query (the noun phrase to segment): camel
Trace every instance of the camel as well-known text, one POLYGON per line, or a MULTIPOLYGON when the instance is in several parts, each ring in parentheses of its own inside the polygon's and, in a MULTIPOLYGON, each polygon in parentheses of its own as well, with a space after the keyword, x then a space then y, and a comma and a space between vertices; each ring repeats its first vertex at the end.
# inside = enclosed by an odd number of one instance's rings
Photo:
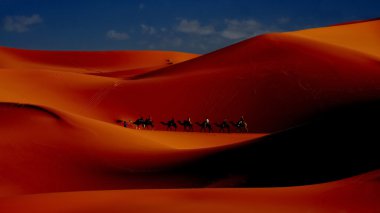
POLYGON ((174 64, 172 60, 170 59, 166 59, 166 63, 169 65, 170 65, 174 64))
POLYGON ((151 130, 152 128, 153 130, 154 126, 153 121, 149 118, 145 119, 143 126, 144 129, 146 129, 149 125, 151 130))
POLYGON ((247 123, 244 121, 240 121, 236 123, 235 124, 232 120, 230 123, 237 129, 237 131, 242 133, 244 132, 248 132, 248 130, 247 123))
POLYGON ((206 122, 207 121, 201 122, 203 123, 196 122, 197 125, 201 127, 201 132, 206 131, 207 128, 208 130, 208 132, 212 132, 213 130, 211 124, 206 122))
POLYGON ((215 126, 219 128, 219 132, 225 132, 225 129, 229 134, 230 132, 230 125, 226 122, 224 122, 220 124, 216 123, 215 126))
POLYGON ((184 120, 183 122, 179 120, 178 119, 178 123, 182 126, 184 127, 184 131, 193 131, 193 127, 192 123, 188 120, 184 120))
POLYGON ((174 120, 171 120, 167 122, 161 122, 161 124, 167 127, 167 130, 171 130, 173 126, 175 132, 177 129, 177 125, 174 120))
POLYGON ((122 125, 124 125, 122 126, 126 128, 133 125, 133 122, 130 120, 126 121, 128 120, 123 120, 120 119, 116 120, 116 122, 122 125))
POLYGON ((142 118, 137 119, 135 122, 132 123, 135 125, 136 129, 141 129, 140 126, 141 125, 144 129, 145 127, 145 120, 142 118))

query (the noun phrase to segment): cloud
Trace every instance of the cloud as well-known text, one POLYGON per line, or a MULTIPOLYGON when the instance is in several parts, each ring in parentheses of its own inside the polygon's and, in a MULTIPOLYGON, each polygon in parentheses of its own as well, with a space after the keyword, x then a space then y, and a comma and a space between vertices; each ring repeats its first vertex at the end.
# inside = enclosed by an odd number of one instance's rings
POLYGON ((142 24, 140 26, 142 30, 143 35, 144 34, 147 34, 152 35, 156 33, 156 29, 154 27, 142 24))
POLYGON ((225 22, 227 26, 221 33, 222 37, 233 40, 246 38, 260 34, 268 31, 269 30, 265 29, 261 23, 257 21, 252 19, 248 20, 239 20, 233 19, 235 20, 230 20, 226 19, 225 22))
POLYGON ((215 33, 215 29, 214 27, 210 25, 204 26, 201 25, 198 20, 192 20, 182 19, 179 24, 176 28, 176 30, 183 33, 187 33, 201 35, 209 35, 215 33))
POLYGON ((8 16, 4 18, 4 30, 8 32, 16 32, 20 33, 29 31, 32 26, 43 22, 43 20, 39 14, 35 14, 31 16, 8 16))
MULTIPOLYGON (((142 36, 139 42, 140 45, 150 49, 159 49, 180 51, 200 53, 204 53, 219 49, 223 47, 228 46, 239 41, 265 33, 283 31, 287 24, 280 24, 277 18, 271 22, 273 23, 265 24, 254 18, 244 19, 229 19, 219 22, 213 22, 215 25, 204 24, 208 22, 203 22, 187 18, 188 19, 180 19, 171 27, 150 26, 145 24, 140 24, 140 35, 155 35, 149 38, 142 36)), ((287 19, 282 21, 291 21, 287 19)))
POLYGON ((126 40, 130 38, 130 37, 127 33, 123 32, 118 32, 114 30, 109 30, 106 34, 107 38, 114 40, 126 40))

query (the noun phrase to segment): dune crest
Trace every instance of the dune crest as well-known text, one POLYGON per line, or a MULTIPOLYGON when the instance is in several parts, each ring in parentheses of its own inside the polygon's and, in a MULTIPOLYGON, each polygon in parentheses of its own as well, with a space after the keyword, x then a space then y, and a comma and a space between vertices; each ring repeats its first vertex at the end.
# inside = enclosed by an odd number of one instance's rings
POLYGON ((380 19, 292 32, 261 35, 205 55, 159 51, 101 51, 97 52, 22 50, 0 46, 0 212, 115 212, 126 211, 149 212, 155 211, 172 212, 304 212, 312 210, 319 212, 370 212, 379 208, 379 177, 380 159, 375 147, 380 138, 376 124, 380 118, 380 19), (155 125, 154 130, 138 130, 134 128, 124 128, 119 121, 135 120, 140 117, 152 116, 155 125), (193 121, 195 132, 185 132, 180 125, 176 132, 167 130, 161 123, 173 118, 183 121, 189 117, 193 121), (246 117, 249 133, 238 133, 233 124, 242 116, 246 117), (201 132, 195 123, 203 121, 210 118, 214 132, 210 133, 201 132), (216 124, 228 119, 232 133, 220 133, 216 124))

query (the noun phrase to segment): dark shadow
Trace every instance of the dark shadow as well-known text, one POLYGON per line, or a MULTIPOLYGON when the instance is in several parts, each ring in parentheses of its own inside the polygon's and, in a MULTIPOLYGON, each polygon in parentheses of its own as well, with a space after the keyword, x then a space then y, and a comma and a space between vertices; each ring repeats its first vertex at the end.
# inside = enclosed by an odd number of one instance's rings
POLYGON ((60 120, 62 119, 61 116, 60 116, 54 112, 51 111, 43 107, 37 106, 38 105, 26 104, 16 103, 4 102, 0 102, 0 107, 3 108, 11 108, 15 109, 19 108, 35 110, 47 114, 52 117, 58 120, 60 120))
POLYGON ((176 168, 172 168, 172 172, 201 177, 211 182, 227 177, 245 177, 245 181, 237 186, 244 187, 259 187, 280 186, 301 185, 318 183, 336 180, 352 176, 380 168, 380 150, 378 149, 380 141, 380 102, 372 102, 353 105, 335 109, 317 116, 305 124, 285 131, 270 135, 252 143, 217 153, 176 168))

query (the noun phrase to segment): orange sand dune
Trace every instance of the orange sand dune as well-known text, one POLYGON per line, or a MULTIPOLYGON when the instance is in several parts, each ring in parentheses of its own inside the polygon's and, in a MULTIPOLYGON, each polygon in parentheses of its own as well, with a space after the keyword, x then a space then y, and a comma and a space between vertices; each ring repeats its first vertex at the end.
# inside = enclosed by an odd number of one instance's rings
POLYGON ((338 211, 357 212, 379 211, 379 171, 350 179, 317 185, 294 187, 298 185, 333 181, 380 168, 380 160, 374 148, 380 137, 372 123, 380 119, 380 41, 379 32, 380 20, 369 21, 287 33, 262 35, 202 56, 186 53, 151 51, 126 51, 92 52, 21 50, 0 47, 0 202, 0 212, 121 212, 125 211, 150 212, 191 212, 195 211, 246 212, 334 212, 338 211), (181 132, 157 131, 166 129, 159 123, 170 119, 183 120, 190 116, 194 123, 209 118, 213 124, 226 118, 235 121, 242 115, 246 118, 250 134, 222 134, 214 127, 214 133, 199 133, 199 127, 195 126, 195 132, 181 132), (156 131, 140 130, 122 127, 116 121, 133 119, 152 115, 156 131), (282 188, 223 189, 184 189, 212 187, 254 187, 259 186, 290 186, 282 188))
POLYGON ((179 175, 162 180, 154 171, 159 171, 165 168, 202 157, 263 136, 250 134, 228 134, 176 133, 153 131, 139 131, 128 129, 76 115, 63 113, 52 109, 30 105, 17 105, 10 103, 1 103, 0 108, 0 133, 3 138, 0 142, 0 195, 19 193, 31 193, 59 191, 134 188, 186 186, 196 186, 200 183, 183 179, 179 175), (127 175, 116 174, 121 172, 127 175))
MULTIPOLYGON (((152 115, 157 127, 163 129, 158 122, 173 118, 183 119, 189 116, 198 121, 203 120, 207 115, 213 121, 220 121, 226 118, 236 121, 242 114, 247 116, 250 132, 272 132, 293 126, 303 122, 315 114, 335 106, 362 100, 372 100, 380 95, 378 88, 380 81, 380 66, 376 56, 379 45, 375 33, 380 20, 370 22, 316 29, 310 33, 332 35, 331 38, 342 36, 348 31, 357 36, 363 35, 363 39, 357 42, 346 36, 340 40, 341 44, 332 44, 332 40, 320 38, 318 41, 303 37, 304 31, 292 33, 263 35, 204 56, 162 69, 157 70, 136 76, 127 71, 115 71, 116 64, 102 69, 112 70, 108 78, 98 78, 101 85, 81 87, 82 82, 70 82, 75 88, 69 92, 61 92, 59 96, 52 88, 53 94, 45 95, 50 92, 36 82, 52 82, 50 87, 55 87, 53 77, 42 74, 30 82, 30 76, 11 74, 26 85, 15 88, 3 88, 7 91, 20 91, 16 94, 23 94, 22 99, 12 95, 12 100, 5 101, 49 105, 67 110, 64 106, 70 104, 69 111, 81 112, 94 118, 112 123, 118 119, 135 119, 141 115, 152 115), (38 98, 30 102, 34 95, 23 95, 36 87, 41 87, 45 98, 38 98), (344 47, 343 43, 347 44, 353 43, 351 49, 344 47), (134 76, 132 80, 122 80, 129 75, 134 76), (65 98, 68 93, 76 98, 65 98)), ((75 59, 76 63, 68 65, 82 69, 79 59, 75 59)), ((61 84, 66 85, 66 79, 72 79, 76 77, 65 78, 62 73, 56 75, 62 75, 61 84)), ((89 54, 87 58, 84 63, 91 63, 89 54)), ((47 55, 36 51, 35 56, 47 55)), ((70 53, 65 52, 61 54, 70 58, 70 53)), ((87 76, 80 81, 87 82, 86 78, 95 79, 87 76)), ((34 51, 28 51, 32 56, 34 51)), ((55 55, 58 59, 59 51, 55 55)), ((75 54, 71 58, 77 58, 75 54)))
MULTIPOLYGON (((127 95, 127 100, 123 101, 130 109, 135 114, 150 112, 154 117, 160 116, 160 112, 152 110, 159 109, 167 117, 172 115, 177 117, 186 112, 198 119, 209 115, 213 120, 220 120, 227 116, 231 119, 235 119, 242 114, 247 116, 251 131, 260 132, 270 132, 283 129, 303 122, 315 114, 332 107, 363 100, 372 100, 378 98, 380 94, 378 88, 380 81, 380 65, 378 57, 380 48, 378 29, 380 20, 376 21, 311 30, 309 34, 322 35, 327 35, 318 39, 304 38, 305 31, 291 33, 263 35, 177 65, 136 76, 136 82, 123 84, 121 88, 128 90, 139 87, 139 94, 146 98, 140 101, 138 106, 128 101, 138 99, 137 94, 132 93, 127 95), (152 107, 149 103, 159 102, 161 107, 152 107), (156 93, 167 95, 159 98, 156 93), (151 91, 150 86, 155 87, 155 93, 151 91), (180 109, 181 113, 176 113, 173 109, 180 109), (334 38, 340 40, 335 45, 334 38), (355 36, 362 39, 356 41, 355 36), (350 48, 345 47, 351 44, 350 48)), ((121 96, 120 92, 115 92, 116 96, 121 96)), ((115 99, 114 94, 110 94, 111 99, 115 99)))
POLYGON ((135 190, 113 191, 95 191, 60 193, 18 196, 0 200, 0 212, 15 213, 26 211, 43 213, 68 212, 94 213, 107 212, 113 213, 120 212, 198 212, 202 213, 215 212, 227 213, 232 212, 260 212, 264 213, 273 212, 329 212, 333 213, 338 212, 354 213, 359 212, 376 212, 380 210, 379 204, 380 198, 380 172, 376 171, 371 173, 340 181, 325 184, 297 187, 245 189, 222 189, 162 190, 135 190))
POLYGON ((286 34, 294 36, 301 37, 324 43, 331 45, 340 47, 345 48, 352 51, 356 51, 371 57, 375 58, 376 60, 380 60, 380 51, 379 49, 380 43, 379 39, 380 35, 380 31, 379 27, 380 19, 375 20, 361 23, 357 23, 335 26, 323 28, 312 29, 295 32, 286 34), (346 33, 349 31, 351 33, 346 33))
POLYGON ((90 52, 68 51, 48 51, 26 50, 0 47, 0 68, 22 68, 47 69, 85 73, 103 74, 112 71, 146 69, 155 69, 158 67, 162 67, 169 66, 168 61, 174 64, 197 57, 199 55, 193 54, 176 52, 156 51, 106 51, 90 52))

